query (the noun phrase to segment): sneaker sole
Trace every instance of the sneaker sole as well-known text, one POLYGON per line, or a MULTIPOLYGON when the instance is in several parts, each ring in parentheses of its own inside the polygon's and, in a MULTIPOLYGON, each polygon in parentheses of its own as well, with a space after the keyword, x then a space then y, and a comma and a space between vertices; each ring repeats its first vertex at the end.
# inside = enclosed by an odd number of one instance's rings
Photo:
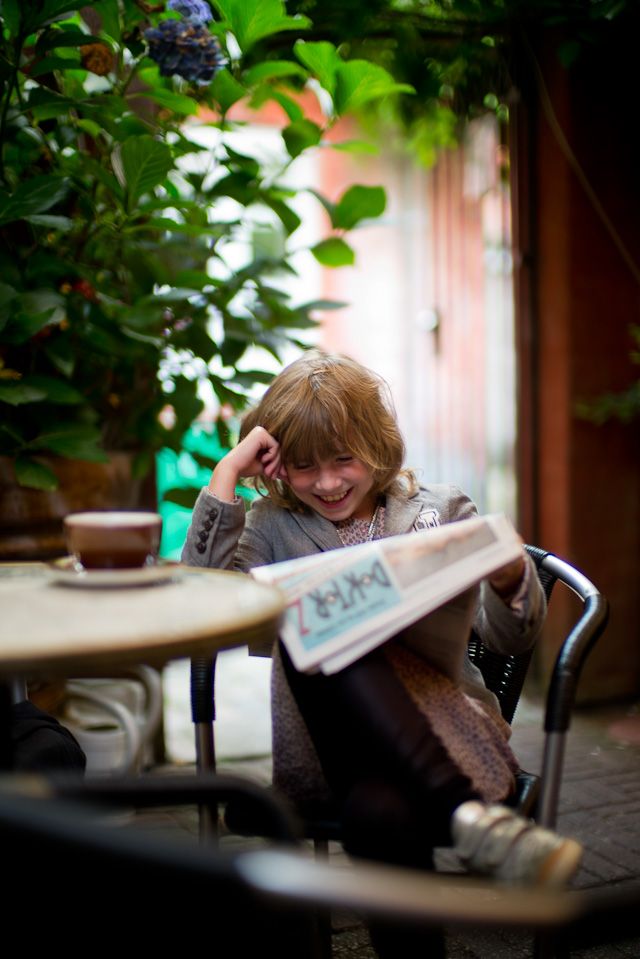
POLYGON ((582 847, 574 841, 568 838, 560 847, 549 855, 541 867, 536 878, 536 886, 560 887, 568 884, 578 870, 582 859, 582 847))

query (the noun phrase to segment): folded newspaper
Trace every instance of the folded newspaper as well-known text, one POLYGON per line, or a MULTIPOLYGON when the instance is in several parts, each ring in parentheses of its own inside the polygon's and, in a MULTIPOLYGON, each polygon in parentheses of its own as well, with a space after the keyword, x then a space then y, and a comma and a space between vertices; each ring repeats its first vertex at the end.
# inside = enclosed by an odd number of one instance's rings
POLYGON ((284 591, 288 600, 280 635, 296 669, 307 672, 320 669, 328 675, 345 667, 398 633, 401 641, 457 683, 475 610, 477 592, 474 587, 485 577, 523 555, 521 542, 507 516, 492 513, 432 528, 251 569, 254 579, 275 585, 284 591))

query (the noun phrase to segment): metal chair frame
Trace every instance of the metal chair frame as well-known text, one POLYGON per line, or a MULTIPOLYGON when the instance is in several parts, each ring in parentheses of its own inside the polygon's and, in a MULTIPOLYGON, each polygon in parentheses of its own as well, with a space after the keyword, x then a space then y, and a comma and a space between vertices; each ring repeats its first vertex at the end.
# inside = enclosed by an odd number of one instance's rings
MULTIPOLYGON (((580 673, 587 656, 606 626, 608 615, 608 602, 585 576, 568 563, 550 553, 533 546, 524 546, 535 564, 548 601, 557 582, 561 583, 575 592, 583 604, 582 613, 563 643, 554 667, 547 696, 544 729, 545 736, 542 769, 539 776, 524 772, 517 776, 517 793, 511 804, 523 815, 529 816, 548 828, 555 829, 565 747, 580 673)), ((503 716, 510 724, 513 720, 534 649, 515 655, 504 655, 487 650, 477 635, 472 634, 469 645, 469 657, 481 671, 487 687, 497 696, 503 716)), ((326 859, 329 840, 340 841, 341 825, 334 809, 311 805, 298 811, 305 825, 305 835, 315 842, 317 855, 326 859)))
MULTIPOLYGON (((548 601, 556 584, 561 583, 573 591, 583 603, 582 613, 565 640, 557 657, 547 694, 544 727, 545 738, 543 759, 535 818, 540 824, 550 828, 555 828, 567 734, 569 729, 579 679, 585 660, 606 626, 609 609, 608 602, 588 579, 574 567, 553 554, 532 546, 525 546, 527 551, 534 561, 548 601)), ((487 685, 497 696, 505 719, 511 723, 520 697, 533 650, 516 656, 503 656, 487 651, 473 636, 470 645, 470 657, 480 669, 487 685)))

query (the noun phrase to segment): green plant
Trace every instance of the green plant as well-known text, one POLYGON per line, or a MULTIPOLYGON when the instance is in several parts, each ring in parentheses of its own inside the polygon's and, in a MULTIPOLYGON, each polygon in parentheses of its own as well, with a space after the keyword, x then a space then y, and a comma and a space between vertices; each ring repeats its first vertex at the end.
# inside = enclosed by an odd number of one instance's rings
MULTIPOLYGON (((36 456, 42 452, 93 460, 106 459, 108 449, 135 450, 141 472, 163 445, 177 450, 184 432, 202 410, 204 382, 220 401, 241 410, 251 389, 272 375, 247 360, 249 348, 256 345, 279 359, 283 346, 314 324, 314 311, 339 304, 293 301, 282 280, 294 272, 290 257, 297 247, 296 191, 287 182, 288 169, 299 155, 321 144, 326 129, 341 115, 373 100, 410 90, 377 64, 344 59, 332 43, 302 41, 312 22, 302 15, 288 16, 281 0, 212 0, 216 21, 203 0, 170 0, 168 4, 131 0, 31 0, 1 0, 0 19, 0 454, 12 457, 20 484, 53 489, 57 478, 36 456), (239 147, 233 135, 252 129, 248 120, 232 120, 228 114, 241 103, 257 111, 270 99, 281 107, 283 119, 277 165, 264 162, 249 134, 239 147), (330 105, 322 126, 306 117, 299 96, 312 76, 321 84, 330 105), (232 266, 228 251, 240 240, 247 251, 241 264, 232 266), (206 150, 198 140, 204 128, 212 134, 206 150), (273 51, 285 43, 286 56, 273 51)), ((354 261, 345 234, 385 210, 383 188, 353 186, 335 203, 319 197, 330 217, 330 232, 310 248, 322 265, 339 266, 354 261)))
MULTIPOLYGON (((640 376, 625 390, 618 392, 609 392, 591 400, 585 400, 576 404, 576 414, 581 418, 597 425, 601 425, 609 420, 614 419, 624 424, 637 423, 640 419, 640 376)), ((629 324, 629 333, 635 344, 635 348, 630 351, 629 356, 632 364, 640 367, 640 326, 636 324, 629 324)))
POLYGON ((528 86, 537 68, 535 58, 538 41, 543 37, 553 46, 560 61, 568 68, 587 51, 613 35, 620 26, 634 34, 637 28, 637 4, 629 0, 287 0, 287 9, 313 18, 309 39, 321 38, 334 42, 349 59, 363 57, 388 69, 397 82, 411 84, 417 95, 371 101, 364 112, 372 127, 398 148, 431 165, 441 150, 455 143, 467 120, 492 111, 505 124, 517 87, 528 86))

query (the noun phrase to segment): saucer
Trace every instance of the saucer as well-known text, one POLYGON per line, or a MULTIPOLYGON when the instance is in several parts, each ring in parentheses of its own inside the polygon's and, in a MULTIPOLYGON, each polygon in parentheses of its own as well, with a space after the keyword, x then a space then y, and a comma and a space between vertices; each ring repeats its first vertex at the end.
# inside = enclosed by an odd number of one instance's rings
POLYGON ((180 574, 184 567, 180 563, 160 559, 156 565, 129 569, 94 569, 86 570, 71 557, 67 556, 47 563, 46 572, 50 580, 58 584, 83 588, 106 587, 128 587, 159 584, 170 580, 180 574))

